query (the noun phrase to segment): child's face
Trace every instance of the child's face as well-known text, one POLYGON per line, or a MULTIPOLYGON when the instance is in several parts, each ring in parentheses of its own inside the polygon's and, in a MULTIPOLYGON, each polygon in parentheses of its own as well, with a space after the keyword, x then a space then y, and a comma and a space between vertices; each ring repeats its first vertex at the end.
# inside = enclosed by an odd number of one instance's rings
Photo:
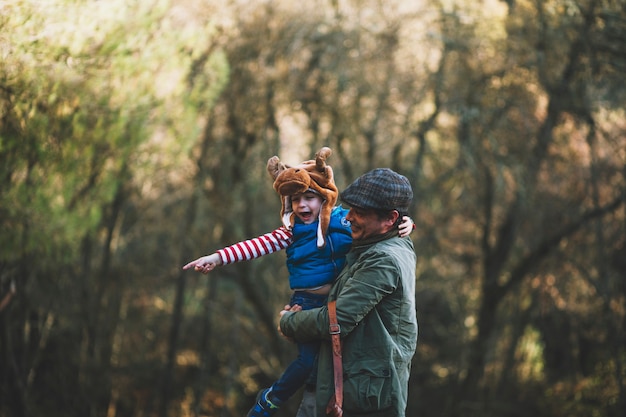
POLYGON ((315 193, 311 192, 305 192, 305 193, 292 196, 291 198, 292 208, 293 211, 303 223, 310 224, 318 219, 321 207, 323 201, 322 197, 315 193))

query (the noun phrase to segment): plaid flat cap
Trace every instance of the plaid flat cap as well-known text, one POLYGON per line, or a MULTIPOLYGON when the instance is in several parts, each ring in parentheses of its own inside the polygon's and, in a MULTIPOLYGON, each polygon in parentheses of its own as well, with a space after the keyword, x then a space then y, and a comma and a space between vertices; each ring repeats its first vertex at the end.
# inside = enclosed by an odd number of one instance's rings
POLYGON ((343 191, 340 195, 341 200, 350 206, 366 209, 385 210, 396 210, 402 214, 407 213, 413 197, 413 192, 410 184, 407 178, 387 168, 378 168, 364 174, 358 178, 343 191))

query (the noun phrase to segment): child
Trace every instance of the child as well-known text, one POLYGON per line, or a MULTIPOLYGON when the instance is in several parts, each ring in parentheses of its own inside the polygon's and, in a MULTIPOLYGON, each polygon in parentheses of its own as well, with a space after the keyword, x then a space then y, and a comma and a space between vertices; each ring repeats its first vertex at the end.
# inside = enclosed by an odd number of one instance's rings
MULTIPOLYGON (((289 305, 299 304, 304 310, 324 306, 332 283, 345 264, 345 257, 350 249, 352 241, 350 224, 345 218, 348 210, 336 205, 338 193, 334 181, 331 167, 324 163, 331 152, 329 148, 323 148, 316 155, 315 161, 306 161, 294 168, 282 165, 276 156, 268 161, 268 170, 274 179, 274 188, 281 195, 283 204, 281 211, 284 225, 274 231, 252 239, 240 242, 188 263, 182 269, 193 269, 206 274, 217 266, 256 258, 286 248, 290 287, 293 291, 289 305)), ((256 403, 246 416, 251 417, 269 417, 304 384, 313 369, 320 341, 308 343, 298 343, 298 355, 273 385, 259 392, 256 403)), ((413 224, 406 215, 399 227, 401 236, 409 235, 413 224)))

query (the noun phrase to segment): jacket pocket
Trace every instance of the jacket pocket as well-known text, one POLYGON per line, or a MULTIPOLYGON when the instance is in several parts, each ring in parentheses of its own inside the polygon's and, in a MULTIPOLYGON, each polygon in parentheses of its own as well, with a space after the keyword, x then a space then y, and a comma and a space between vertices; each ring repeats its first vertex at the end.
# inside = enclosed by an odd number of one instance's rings
POLYGON ((392 401, 391 395, 392 389, 392 373, 390 365, 384 361, 360 361, 351 365, 346 371, 344 375, 344 409, 351 414, 367 413, 373 411, 379 411, 392 407, 392 401))

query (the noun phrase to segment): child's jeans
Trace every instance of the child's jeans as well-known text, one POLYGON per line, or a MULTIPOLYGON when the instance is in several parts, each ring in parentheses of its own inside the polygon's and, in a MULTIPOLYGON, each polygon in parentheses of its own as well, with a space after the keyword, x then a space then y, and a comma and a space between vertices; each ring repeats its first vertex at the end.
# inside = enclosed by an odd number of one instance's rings
MULTIPOLYGON (((289 398, 301 387, 308 381, 311 374, 315 370, 316 360, 320 345, 319 341, 306 343, 298 343, 298 356, 287 368, 276 382, 271 386, 271 395, 275 397, 280 401, 285 401, 289 398)), ((327 304, 327 295, 315 294, 303 291, 295 291, 291 297, 290 305, 298 304, 305 310, 321 307, 327 304)))

